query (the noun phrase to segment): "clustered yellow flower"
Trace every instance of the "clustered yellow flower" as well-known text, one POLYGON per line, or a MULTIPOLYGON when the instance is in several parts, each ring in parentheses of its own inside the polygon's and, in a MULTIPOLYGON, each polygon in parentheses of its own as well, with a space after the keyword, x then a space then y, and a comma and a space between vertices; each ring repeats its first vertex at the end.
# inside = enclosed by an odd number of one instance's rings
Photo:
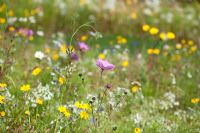
POLYGON ((192 98, 191 101, 193 104, 196 104, 200 102, 200 98, 192 98))
POLYGON ((41 73, 42 69, 39 67, 35 67, 37 68, 33 69, 32 74, 34 76, 36 76, 41 73))
POLYGON ((5 115, 5 111, 0 111, 0 117, 4 117, 5 115))
POLYGON ((126 44, 127 43, 127 39, 121 36, 117 36, 117 43, 120 44, 126 44))
POLYGON ((86 120, 90 119, 89 118, 89 114, 85 111, 81 111, 83 112, 80 112, 80 118, 86 120))
POLYGON ((60 85, 63 85, 65 81, 65 79, 62 75, 61 77, 59 77, 58 81, 60 85))
POLYGON ((131 15, 131 19, 135 19, 133 20, 137 19, 137 14, 134 12, 132 12, 131 15))
POLYGON ((87 103, 80 103, 78 100, 76 103, 75 101, 75 106, 79 109, 81 109, 89 111, 91 110, 91 106, 87 103))
POLYGON ((148 24, 144 24, 142 27, 142 30, 146 32, 149 31, 150 27, 148 24))
POLYGON ((79 115, 80 115, 80 118, 85 120, 89 119, 89 115, 87 111, 91 111, 91 106, 87 103, 81 103, 77 101, 76 103, 75 101, 75 107, 79 108, 77 109, 82 109, 82 110, 79 115))
POLYGON ((156 48, 157 49, 148 49, 147 52, 149 55, 159 55, 160 51, 160 50, 156 48))
POLYGON ((58 109, 59 112, 65 114, 63 115, 68 118, 72 115, 71 114, 68 109, 64 106, 59 106, 58 109))
POLYGON ((5 97, 1 95, 0 96, 0 104, 5 104, 5 97))
POLYGON ((5 83, 0 83, 0 90, 6 88, 7 86, 7 84, 5 83))
POLYGON ((0 16, 0 24, 4 24, 6 21, 6 19, 5 18, 1 18, 0 16))
POLYGON ((37 104, 42 105, 43 103, 43 99, 39 98, 37 98, 36 101, 37 104))
POLYGON ((30 90, 30 85, 28 84, 26 84, 20 87, 20 89, 21 91, 26 92, 30 90))

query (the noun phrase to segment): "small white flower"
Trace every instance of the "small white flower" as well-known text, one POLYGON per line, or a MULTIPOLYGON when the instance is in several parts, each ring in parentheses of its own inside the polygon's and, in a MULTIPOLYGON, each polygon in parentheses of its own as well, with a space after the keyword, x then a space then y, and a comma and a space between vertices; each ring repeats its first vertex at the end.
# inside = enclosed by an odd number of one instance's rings
POLYGON ((34 55, 34 57, 41 60, 45 57, 44 53, 40 51, 36 51, 34 55))
POLYGON ((40 36, 44 36, 44 32, 42 31, 37 31, 37 35, 40 36))

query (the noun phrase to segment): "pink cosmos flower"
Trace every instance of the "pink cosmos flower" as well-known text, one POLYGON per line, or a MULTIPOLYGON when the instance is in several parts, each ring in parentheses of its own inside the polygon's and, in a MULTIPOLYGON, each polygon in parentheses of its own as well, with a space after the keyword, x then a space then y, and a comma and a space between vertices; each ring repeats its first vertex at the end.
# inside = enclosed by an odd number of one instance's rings
POLYGON ((87 44, 83 42, 79 42, 79 46, 80 50, 84 52, 88 50, 89 50, 89 48, 87 44))
POLYGON ((113 70, 115 67, 116 66, 110 63, 106 60, 97 59, 96 61, 96 65, 100 68, 103 70, 101 71, 106 70, 113 70))

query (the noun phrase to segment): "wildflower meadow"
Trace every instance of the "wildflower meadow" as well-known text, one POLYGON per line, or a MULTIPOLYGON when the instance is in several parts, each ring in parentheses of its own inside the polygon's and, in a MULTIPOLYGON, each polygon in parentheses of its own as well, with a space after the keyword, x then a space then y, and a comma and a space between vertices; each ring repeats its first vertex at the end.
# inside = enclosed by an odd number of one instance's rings
POLYGON ((200 0, 0 0, 0 133, 200 133, 200 52, 199 48, 200 44, 200 0))

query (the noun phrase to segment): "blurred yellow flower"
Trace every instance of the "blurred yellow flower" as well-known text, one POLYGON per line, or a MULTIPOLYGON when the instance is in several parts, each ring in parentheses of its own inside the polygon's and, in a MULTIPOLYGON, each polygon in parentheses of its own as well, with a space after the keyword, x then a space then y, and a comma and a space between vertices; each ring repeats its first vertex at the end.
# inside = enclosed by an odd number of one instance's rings
POLYGON ((84 36, 81 36, 80 40, 84 42, 86 41, 88 37, 86 35, 82 35, 84 36))
POLYGON ((26 84, 20 87, 20 89, 21 91, 25 92, 30 90, 30 85, 28 84, 26 84))
POLYGON ((24 12, 24 16, 26 17, 30 16, 29 10, 27 9, 25 9, 24 12))
POLYGON ((158 55, 159 55, 160 51, 159 49, 154 49, 153 52, 153 54, 158 55))
POLYGON ((0 104, 5 104, 5 97, 0 95, 0 104))
POLYGON ((5 83, 0 83, 0 88, 6 88, 7 86, 7 84, 5 83))
POLYGON ((82 111, 81 113, 80 111, 80 118, 85 120, 89 119, 89 116, 87 112, 86 111, 82 111))
POLYGON ((190 45, 194 45, 194 42, 191 40, 189 40, 188 43, 190 45))
POLYGON ((200 99, 198 98, 192 98, 191 101, 191 103, 195 104, 199 102, 200 102, 200 99))
POLYGON ((11 32, 15 31, 15 27, 11 26, 9 26, 8 30, 11 32))
POLYGON ((149 55, 153 54, 153 49, 148 49, 147 52, 149 55))
POLYGON ((32 36, 30 36, 29 39, 31 41, 35 38, 32 36))
POLYGON ((5 112, 3 111, 1 111, 0 114, 1 117, 4 117, 5 116, 5 112))
POLYGON ((168 39, 172 39, 170 40, 175 39, 175 34, 172 32, 168 32, 167 35, 168 39))
POLYGON ((98 58, 103 60, 104 58, 105 60, 105 54, 101 53, 100 53, 98 57, 98 58))
POLYGON ((144 32, 149 31, 150 27, 149 25, 145 24, 142 26, 143 31, 146 31, 144 32))
POLYGON ((197 50, 197 46, 192 46, 190 49, 191 52, 195 52, 197 50))
POLYGON ((42 105, 43 104, 43 100, 41 98, 37 98, 36 101, 37 104, 42 105))
POLYGON ((160 39, 163 40, 167 40, 168 37, 167 37, 166 33, 162 33, 164 32, 160 33, 160 39))
POLYGON ((63 77, 59 77, 59 79, 58 80, 60 85, 63 85, 65 81, 65 78, 63 77))
POLYGON ((3 12, 6 8, 6 4, 5 3, 1 5, 0 8, 0 12, 3 12))
POLYGON ((65 117, 69 118, 71 115, 71 113, 67 110, 64 112, 63 112, 65 116, 65 117))
POLYGON ((55 62, 56 61, 60 58, 59 57, 58 53, 54 52, 52 56, 52 58, 55 62))
POLYGON ((181 42, 183 44, 187 43, 186 42, 186 40, 182 39, 181 42))
POLYGON ((62 113, 66 111, 67 110, 65 106, 59 106, 58 109, 58 111, 62 113))
POLYGON ((35 76, 36 76, 41 73, 42 69, 38 67, 37 66, 34 70, 33 68, 32 75, 35 76))
POLYGON ((151 35, 155 35, 158 34, 159 30, 158 28, 154 27, 152 27, 149 32, 151 35))
POLYGON ((25 114, 29 116, 30 115, 30 111, 28 109, 27 111, 26 109, 25 114))
POLYGON ((60 47, 60 51, 63 53, 66 53, 67 48, 66 44, 64 44, 60 47))
POLYGON ((46 54, 50 53, 51 49, 48 47, 45 48, 45 52, 46 54))
POLYGON ((13 10, 9 10, 8 12, 8 16, 12 17, 13 15, 14 17, 14 13, 13 10))
POLYGON ((121 65, 123 66, 121 67, 126 67, 130 64, 129 63, 126 59, 126 61, 123 61, 121 65))
POLYGON ((127 39, 121 36, 117 36, 117 43, 120 44, 126 44, 127 43, 127 39))
POLYGON ((178 43, 177 45, 176 43, 176 49, 181 49, 182 47, 182 45, 178 43))
POLYGON ((79 1, 80 5, 82 5, 86 4, 86 0, 81 0, 79 1))
POLYGON ((135 128, 134 131, 134 133, 140 133, 141 132, 140 128, 135 128))
POLYGON ((0 18, 0 24, 4 24, 6 21, 6 19, 4 18, 0 18))
POLYGON ((137 14, 134 12, 131 13, 131 18, 133 19, 137 19, 137 14))

